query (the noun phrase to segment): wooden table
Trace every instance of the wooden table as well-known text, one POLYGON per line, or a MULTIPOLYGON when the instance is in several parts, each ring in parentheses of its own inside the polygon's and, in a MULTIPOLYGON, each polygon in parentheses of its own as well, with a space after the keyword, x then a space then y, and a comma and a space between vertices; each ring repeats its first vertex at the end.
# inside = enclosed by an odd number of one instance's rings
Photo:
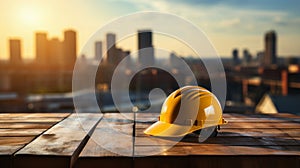
POLYGON ((95 114, 85 113, 79 114, 51 113, 19 113, 17 114, 0 114, 0 167, 5 168, 18 167, 16 168, 53 167, 58 168, 73 167, 78 168, 109 167, 141 167, 145 168, 156 167, 251 167, 300 167, 300 116, 289 114, 261 115, 224 114, 224 118, 230 122, 222 126, 218 136, 199 143, 196 135, 188 135, 178 143, 172 139, 166 139, 146 136, 142 131, 157 120, 158 113, 115 113, 95 114))
POLYGON ((0 113, 0 168, 12 167, 13 162, 13 155, 37 137, 41 135, 45 131, 68 116, 70 115, 66 113, 42 113, 44 114, 38 113, 0 113))

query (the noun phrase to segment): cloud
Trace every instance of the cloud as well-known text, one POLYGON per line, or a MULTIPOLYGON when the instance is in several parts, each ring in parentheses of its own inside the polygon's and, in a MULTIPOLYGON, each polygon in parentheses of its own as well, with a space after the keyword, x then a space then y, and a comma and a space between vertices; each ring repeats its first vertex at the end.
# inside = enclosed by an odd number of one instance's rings
POLYGON ((273 19, 274 24, 282 26, 288 25, 288 22, 285 20, 280 16, 275 16, 273 19))
POLYGON ((234 19, 224 20, 220 22, 220 26, 225 27, 233 27, 239 25, 241 22, 239 18, 232 18, 234 19))
POLYGON ((275 16, 272 21, 273 21, 274 24, 278 26, 285 27, 293 27, 298 29, 299 31, 300 25, 300 19, 298 18, 291 18, 288 16, 275 16))
MULTIPOLYGON (((244 39, 248 37, 255 37, 256 40, 261 40, 260 37, 266 31, 270 29, 274 29, 281 35, 299 35, 300 25, 300 16, 299 9, 300 1, 295 2, 291 0, 284 1, 274 0, 253 1, 227 0, 175 0, 171 1, 165 0, 126 0, 130 3, 138 10, 141 11, 147 10, 154 11, 166 12, 178 15, 190 21, 195 24, 205 32, 210 38, 215 38, 217 42, 220 38, 230 37, 230 39, 244 39)), ((115 0, 119 2, 124 0, 115 0)), ((257 43, 253 43, 253 45, 257 45, 257 43)))
MULTIPOLYGON (((299 28, 300 23, 294 20, 300 17, 298 15, 290 11, 283 5, 281 1, 255 1, 225 0, 227 1, 219 0, 176 0, 172 1, 164 0, 114 0, 116 4, 124 1, 137 11, 157 11, 175 14, 188 20, 195 24, 204 31, 209 34, 220 33, 218 34, 227 33, 237 35, 257 35, 269 29, 273 29, 283 31, 288 31, 292 28, 292 32, 296 32, 291 26, 299 28)), ((294 2, 287 0, 287 6, 293 6, 294 2)))

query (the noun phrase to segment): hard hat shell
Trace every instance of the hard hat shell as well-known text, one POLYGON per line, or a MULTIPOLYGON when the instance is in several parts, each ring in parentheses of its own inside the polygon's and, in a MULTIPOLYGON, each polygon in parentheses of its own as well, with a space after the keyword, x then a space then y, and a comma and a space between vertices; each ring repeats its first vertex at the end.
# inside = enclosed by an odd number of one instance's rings
POLYGON ((145 134, 156 136, 171 137, 180 137, 198 130, 209 127, 221 125, 227 123, 222 116, 222 109, 220 104, 217 98, 211 92, 204 88, 197 86, 185 86, 175 91, 168 96, 163 104, 160 115, 159 120, 144 131, 145 134))

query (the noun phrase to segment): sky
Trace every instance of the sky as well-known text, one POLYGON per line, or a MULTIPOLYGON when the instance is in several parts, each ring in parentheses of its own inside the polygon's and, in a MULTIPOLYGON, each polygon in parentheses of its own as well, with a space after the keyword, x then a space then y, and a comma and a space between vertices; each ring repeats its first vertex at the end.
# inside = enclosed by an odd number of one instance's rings
MULTIPOLYGON (((19 0, 0 0, 0 59, 8 58, 8 40, 12 38, 18 38, 22 40, 22 55, 26 58, 33 58, 35 54, 35 49, 34 32, 48 32, 48 38, 58 37, 62 40, 63 31, 67 29, 73 29, 77 31, 78 35, 78 52, 95 32, 110 21, 119 17, 137 12, 146 11, 154 11, 170 13, 177 15, 189 21, 199 27, 206 35, 216 49, 220 56, 230 56, 233 49, 235 48, 239 49, 241 54, 243 49, 248 49, 252 55, 256 55, 256 53, 263 50, 264 46, 263 39, 264 33, 270 30, 276 30, 278 37, 278 56, 300 56, 300 1, 296 0, 243 0, 168 0, 63 0, 29 0, 25 1, 19 0)), ((183 47, 175 51, 180 55, 190 55, 192 53, 183 47)), ((130 49, 137 46, 124 44, 121 48, 130 49)), ((176 43, 165 43, 171 48, 176 48, 176 43)), ((155 43, 160 43, 154 39, 155 43)))

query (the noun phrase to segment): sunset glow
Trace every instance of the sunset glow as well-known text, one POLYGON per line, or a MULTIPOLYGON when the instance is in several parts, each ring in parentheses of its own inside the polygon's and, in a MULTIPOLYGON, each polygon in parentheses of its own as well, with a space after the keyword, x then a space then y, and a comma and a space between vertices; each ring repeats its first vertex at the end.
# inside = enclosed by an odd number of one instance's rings
MULTIPOLYGON (((0 59, 8 59, 7 40, 11 37, 17 37, 22 39, 23 56, 33 58, 35 55, 34 36, 35 32, 47 32, 51 38, 62 38, 61 32, 66 29, 75 29, 78 33, 78 51, 82 48, 91 35, 97 31, 102 26, 119 17, 137 12, 146 11, 153 11, 171 13, 179 16, 191 22, 204 31, 215 47, 221 56, 230 56, 233 48, 247 49, 254 54, 263 49, 263 41, 262 36, 266 31, 274 29, 279 34, 278 43, 278 54, 281 56, 294 56, 300 55, 299 41, 300 37, 299 2, 291 1, 275 1, 271 3, 268 1, 257 1, 245 4, 235 0, 231 1, 177 1, 173 2, 165 0, 157 1, 116 0, 88 1, 74 0, 70 1, 48 0, 32 0, 28 1, 14 0, 4 0, 0 2, 0 19, 2 23, 0 26, 0 59)), ((182 48, 177 54, 187 55, 192 54, 182 48)), ((167 44, 169 48, 178 48, 173 44, 167 44)), ((125 44, 124 48, 131 50, 131 48, 125 44)))
POLYGON ((19 14, 20 22, 22 22, 30 26, 37 26, 39 21, 40 21, 40 14, 36 8, 29 6, 24 6, 24 8, 23 6, 19 12, 19 14))

